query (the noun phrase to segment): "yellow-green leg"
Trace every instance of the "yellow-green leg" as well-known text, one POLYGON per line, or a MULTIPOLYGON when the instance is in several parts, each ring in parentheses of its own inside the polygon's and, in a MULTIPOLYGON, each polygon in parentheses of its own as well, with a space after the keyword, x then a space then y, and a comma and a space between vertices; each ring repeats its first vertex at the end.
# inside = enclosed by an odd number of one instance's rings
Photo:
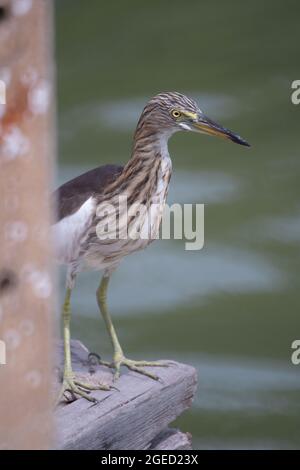
POLYGON ((127 367, 129 369, 149 377, 155 380, 159 380, 157 376, 142 368, 146 366, 156 366, 167 367, 169 364, 158 362, 138 361, 127 359, 124 355, 122 348, 120 344, 107 307, 107 293, 110 276, 106 274, 102 277, 101 282, 97 291, 97 301, 107 329, 113 348, 113 361, 109 363, 103 361, 100 363, 115 369, 114 380, 118 379, 120 375, 120 369, 122 365, 127 367))
POLYGON ((67 287, 62 315, 63 317, 63 329, 64 351, 64 370, 62 387, 57 402, 59 402, 66 392, 70 392, 75 398, 78 396, 93 402, 98 401, 93 397, 88 393, 93 390, 110 390, 109 386, 100 384, 96 385, 92 385, 81 381, 77 378, 72 369, 70 340, 71 340, 70 330, 71 312, 70 300, 71 294, 71 289, 67 287))

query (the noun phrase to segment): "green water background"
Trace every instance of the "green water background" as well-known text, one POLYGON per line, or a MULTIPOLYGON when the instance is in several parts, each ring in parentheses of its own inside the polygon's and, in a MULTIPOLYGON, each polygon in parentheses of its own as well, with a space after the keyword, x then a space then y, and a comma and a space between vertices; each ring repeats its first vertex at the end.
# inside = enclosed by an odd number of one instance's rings
MULTIPOLYGON (((145 102, 158 91, 177 90, 195 97, 206 114, 239 133, 253 145, 249 149, 205 136, 179 132, 171 141, 169 147, 174 169, 170 198, 172 202, 205 203, 205 246, 201 252, 187 252, 180 241, 159 241, 146 251, 126 259, 113 279, 109 298, 117 329, 128 356, 135 358, 170 358, 196 365, 199 373, 199 387, 193 408, 177 421, 179 427, 193 434, 195 448, 300 448, 300 367, 291 364, 291 342, 300 338, 299 303, 300 188, 299 183, 300 160, 299 137, 300 107, 291 103, 291 81, 300 78, 300 33, 299 29, 300 3, 292 0, 238 1, 142 1, 58 0, 56 4, 56 42, 58 89, 59 167, 58 182, 63 181, 89 168, 108 162, 125 163, 130 155, 135 122, 145 102)), ((73 304, 73 335, 107 358, 111 356, 111 348, 96 306, 95 295, 99 274, 82 274, 78 281, 73 304)))

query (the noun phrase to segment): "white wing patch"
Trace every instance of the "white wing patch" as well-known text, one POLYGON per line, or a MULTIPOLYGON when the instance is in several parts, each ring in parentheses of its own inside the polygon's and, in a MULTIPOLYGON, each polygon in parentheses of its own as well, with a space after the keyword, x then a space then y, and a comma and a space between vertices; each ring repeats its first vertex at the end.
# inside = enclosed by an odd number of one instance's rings
POLYGON ((89 226, 96 207, 96 202, 94 198, 90 197, 75 213, 62 219, 57 223, 52 226, 52 234, 54 242, 55 252, 57 261, 62 264, 67 264, 77 259, 80 248, 80 243, 85 234, 85 233, 89 226))

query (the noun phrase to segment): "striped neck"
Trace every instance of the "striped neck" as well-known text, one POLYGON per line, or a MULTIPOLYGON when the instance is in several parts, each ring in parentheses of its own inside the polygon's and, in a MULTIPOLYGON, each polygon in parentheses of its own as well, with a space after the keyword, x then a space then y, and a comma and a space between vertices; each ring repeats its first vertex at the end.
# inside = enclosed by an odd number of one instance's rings
POLYGON ((158 184, 164 173, 168 173, 168 181, 171 175, 172 167, 168 149, 168 140, 173 132, 154 132, 151 128, 138 125, 134 137, 132 156, 125 166, 121 174, 106 190, 105 194, 110 193, 111 196, 127 195, 128 203, 138 202, 145 203, 151 200, 151 196, 156 190, 158 184))
POLYGON ((160 159, 165 157, 169 157, 168 146, 168 140, 171 134, 158 132, 136 132, 134 137, 134 141, 133 146, 132 155, 130 159, 125 167, 125 171, 128 167, 137 166, 145 169, 145 167, 150 167, 154 164, 157 159, 160 159))
POLYGON ((158 132, 145 131, 141 131, 137 128, 134 138, 132 155, 125 167, 121 176, 124 182, 126 192, 128 193, 129 203, 138 200, 144 203, 151 200, 150 196, 155 192, 158 184, 163 172, 167 171, 171 174, 171 162, 168 150, 168 141, 170 134, 158 132))

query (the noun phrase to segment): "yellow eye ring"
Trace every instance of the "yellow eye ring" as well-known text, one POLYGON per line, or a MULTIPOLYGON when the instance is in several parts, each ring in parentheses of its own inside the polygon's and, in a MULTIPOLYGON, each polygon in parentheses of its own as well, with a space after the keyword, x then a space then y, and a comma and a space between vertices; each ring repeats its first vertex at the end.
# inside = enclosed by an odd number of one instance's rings
POLYGON ((172 113, 171 113, 174 118, 178 118, 182 115, 181 114, 178 110, 173 110, 172 113))

